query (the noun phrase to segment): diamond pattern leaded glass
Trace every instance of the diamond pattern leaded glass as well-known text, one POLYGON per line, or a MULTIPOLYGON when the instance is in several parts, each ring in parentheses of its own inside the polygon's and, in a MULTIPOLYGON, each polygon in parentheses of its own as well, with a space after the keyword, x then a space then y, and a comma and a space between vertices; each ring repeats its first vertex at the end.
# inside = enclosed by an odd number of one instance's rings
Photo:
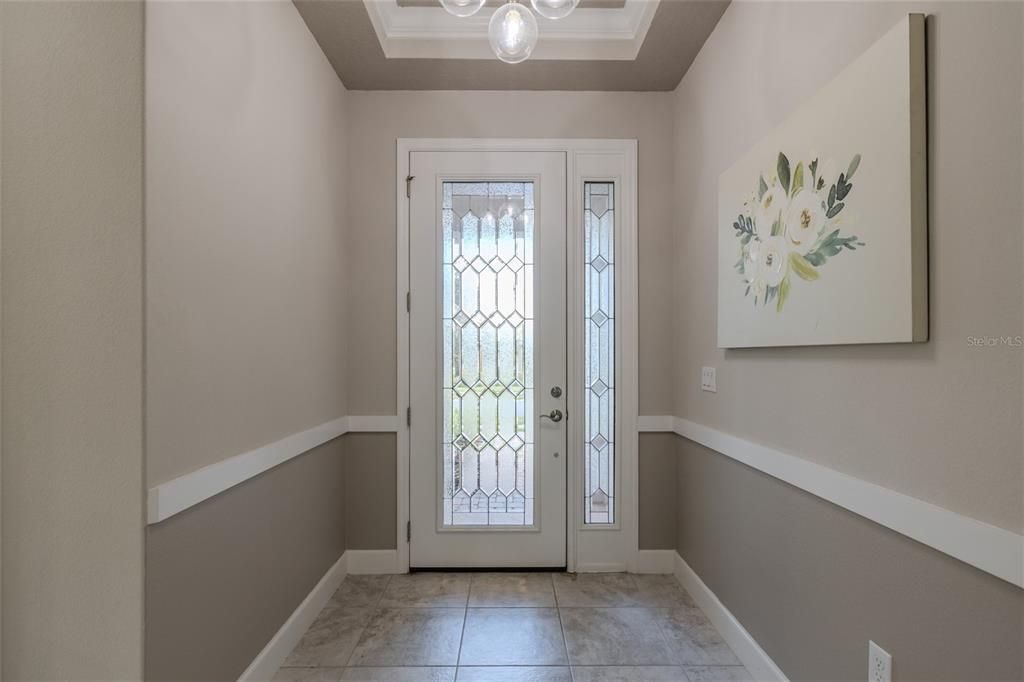
POLYGON ((443 524, 447 526, 531 526, 534 522, 534 447, 533 416, 533 252, 534 188, 532 182, 444 182, 442 190, 442 300, 443 376, 442 388, 443 524))
POLYGON ((615 356, 614 209, 614 183, 588 182, 584 184, 584 378, 583 395, 584 409, 584 523, 589 524, 610 524, 615 522, 615 374, 615 356))

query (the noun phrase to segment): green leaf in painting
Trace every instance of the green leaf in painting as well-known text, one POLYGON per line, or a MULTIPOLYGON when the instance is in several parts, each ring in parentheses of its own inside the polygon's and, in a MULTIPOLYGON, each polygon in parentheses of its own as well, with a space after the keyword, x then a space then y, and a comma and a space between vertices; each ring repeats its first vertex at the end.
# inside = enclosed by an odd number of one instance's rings
POLYGON ((777 312, 781 312, 785 302, 787 300, 790 289, 790 279, 788 274, 781 282, 778 288, 778 298, 776 308, 777 312))
POLYGON ((758 195, 759 201, 764 195, 768 191, 768 187, 762 175, 759 178, 759 188, 758 195))
POLYGON ((804 186, 804 167, 801 161, 793 172, 791 194, 794 195, 804 186))
POLYGON ((846 175, 846 179, 850 180, 859 166, 861 159, 861 154, 856 154, 851 161, 848 168, 846 175))
POLYGON ((813 281, 819 279, 819 273, 808 259, 801 255, 795 252, 791 252, 789 257, 791 269, 799 276, 803 279, 809 281, 813 281))
POLYGON ((790 173, 790 162, 784 153, 780 152, 778 157, 777 168, 779 179, 785 191, 789 194, 791 174, 790 173))
POLYGON ((784 227, 782 219, 781 214, 780 214, 779 218, 773 223, 771 231, 771 236, 778 236, 782 234, 784 227))

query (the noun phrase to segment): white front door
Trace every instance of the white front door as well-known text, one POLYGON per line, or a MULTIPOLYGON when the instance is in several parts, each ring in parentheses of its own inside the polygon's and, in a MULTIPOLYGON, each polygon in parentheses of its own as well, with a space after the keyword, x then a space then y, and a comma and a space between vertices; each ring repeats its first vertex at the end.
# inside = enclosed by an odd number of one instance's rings
POLYGON ((409 257, 410 297, 410 567, 560 567, 566 565, 567 422, 566 415, 566 152, 472 151, 433 152, 410 152, 409 257))

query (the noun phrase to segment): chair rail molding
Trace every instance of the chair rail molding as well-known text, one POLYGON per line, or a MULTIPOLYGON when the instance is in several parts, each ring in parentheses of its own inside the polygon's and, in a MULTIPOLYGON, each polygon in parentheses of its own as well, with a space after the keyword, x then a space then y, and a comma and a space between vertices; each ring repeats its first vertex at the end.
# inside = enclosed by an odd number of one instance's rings
POLYGON ((1024 536, 812 462, 807 460, 686 419, 672 416, 643 416, 639 418, 640 432, 672 432, 819 497, 1019 587, 1024 588, 1024 536))
POLYGON ((398 431, 398 417, 393 415, 375 416, 353 415, 341 417, 289 436, 247 452, 241 453, 152 487, 148 490, 147 509, 147 524, 159 523, 183 511, 336 438, 349 433, 368 432, 384 432, 393 433, 398 431))

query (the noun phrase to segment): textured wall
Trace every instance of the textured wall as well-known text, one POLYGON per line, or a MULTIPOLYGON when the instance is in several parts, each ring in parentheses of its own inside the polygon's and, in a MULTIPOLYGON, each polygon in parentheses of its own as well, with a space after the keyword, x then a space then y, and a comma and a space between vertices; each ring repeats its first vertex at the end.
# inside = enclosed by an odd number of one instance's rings
POLYGON ((147 7, 146 58, 147 292, 147 466, 150 486, 347 414, 345 396, 347 346, 344 247, 346 223, 345 91, 293 5, 288 2, 149 3, 147 7))
POLYGON ((143 8, 139 2, 1 3, 2 56, 2 283, 3 529, 3 679, 136 679, 142 672, 143 491, 142 338, 143 148, 143 8))
POLYGON ((771 3, 733 3, 676 91, 676 151, 677 261, 674 305, 676 365, 675 414, 813 460, 818 463, 1016 532, 1024 529, 1022 407, 1023 352, 1014 347, 971 347, 969 336, 1022 334, 1022 269, 1022 95, 1022 3, 771 3), (717 177, 741 154, 910 11, 927 13, 930 191, 930 280, 931 340, 924 344, 721 351, 716 346, 717 177), (700 366, 717 365, 718 394, 699 391, 700 366))
POLYGON ((865 519, 688 440, 679 439, 678 551, 791 680, 864 680, 867 672, 867 640, 873 639, 894 656, 894 680, 1022 680, 1024 591, 865 519))

